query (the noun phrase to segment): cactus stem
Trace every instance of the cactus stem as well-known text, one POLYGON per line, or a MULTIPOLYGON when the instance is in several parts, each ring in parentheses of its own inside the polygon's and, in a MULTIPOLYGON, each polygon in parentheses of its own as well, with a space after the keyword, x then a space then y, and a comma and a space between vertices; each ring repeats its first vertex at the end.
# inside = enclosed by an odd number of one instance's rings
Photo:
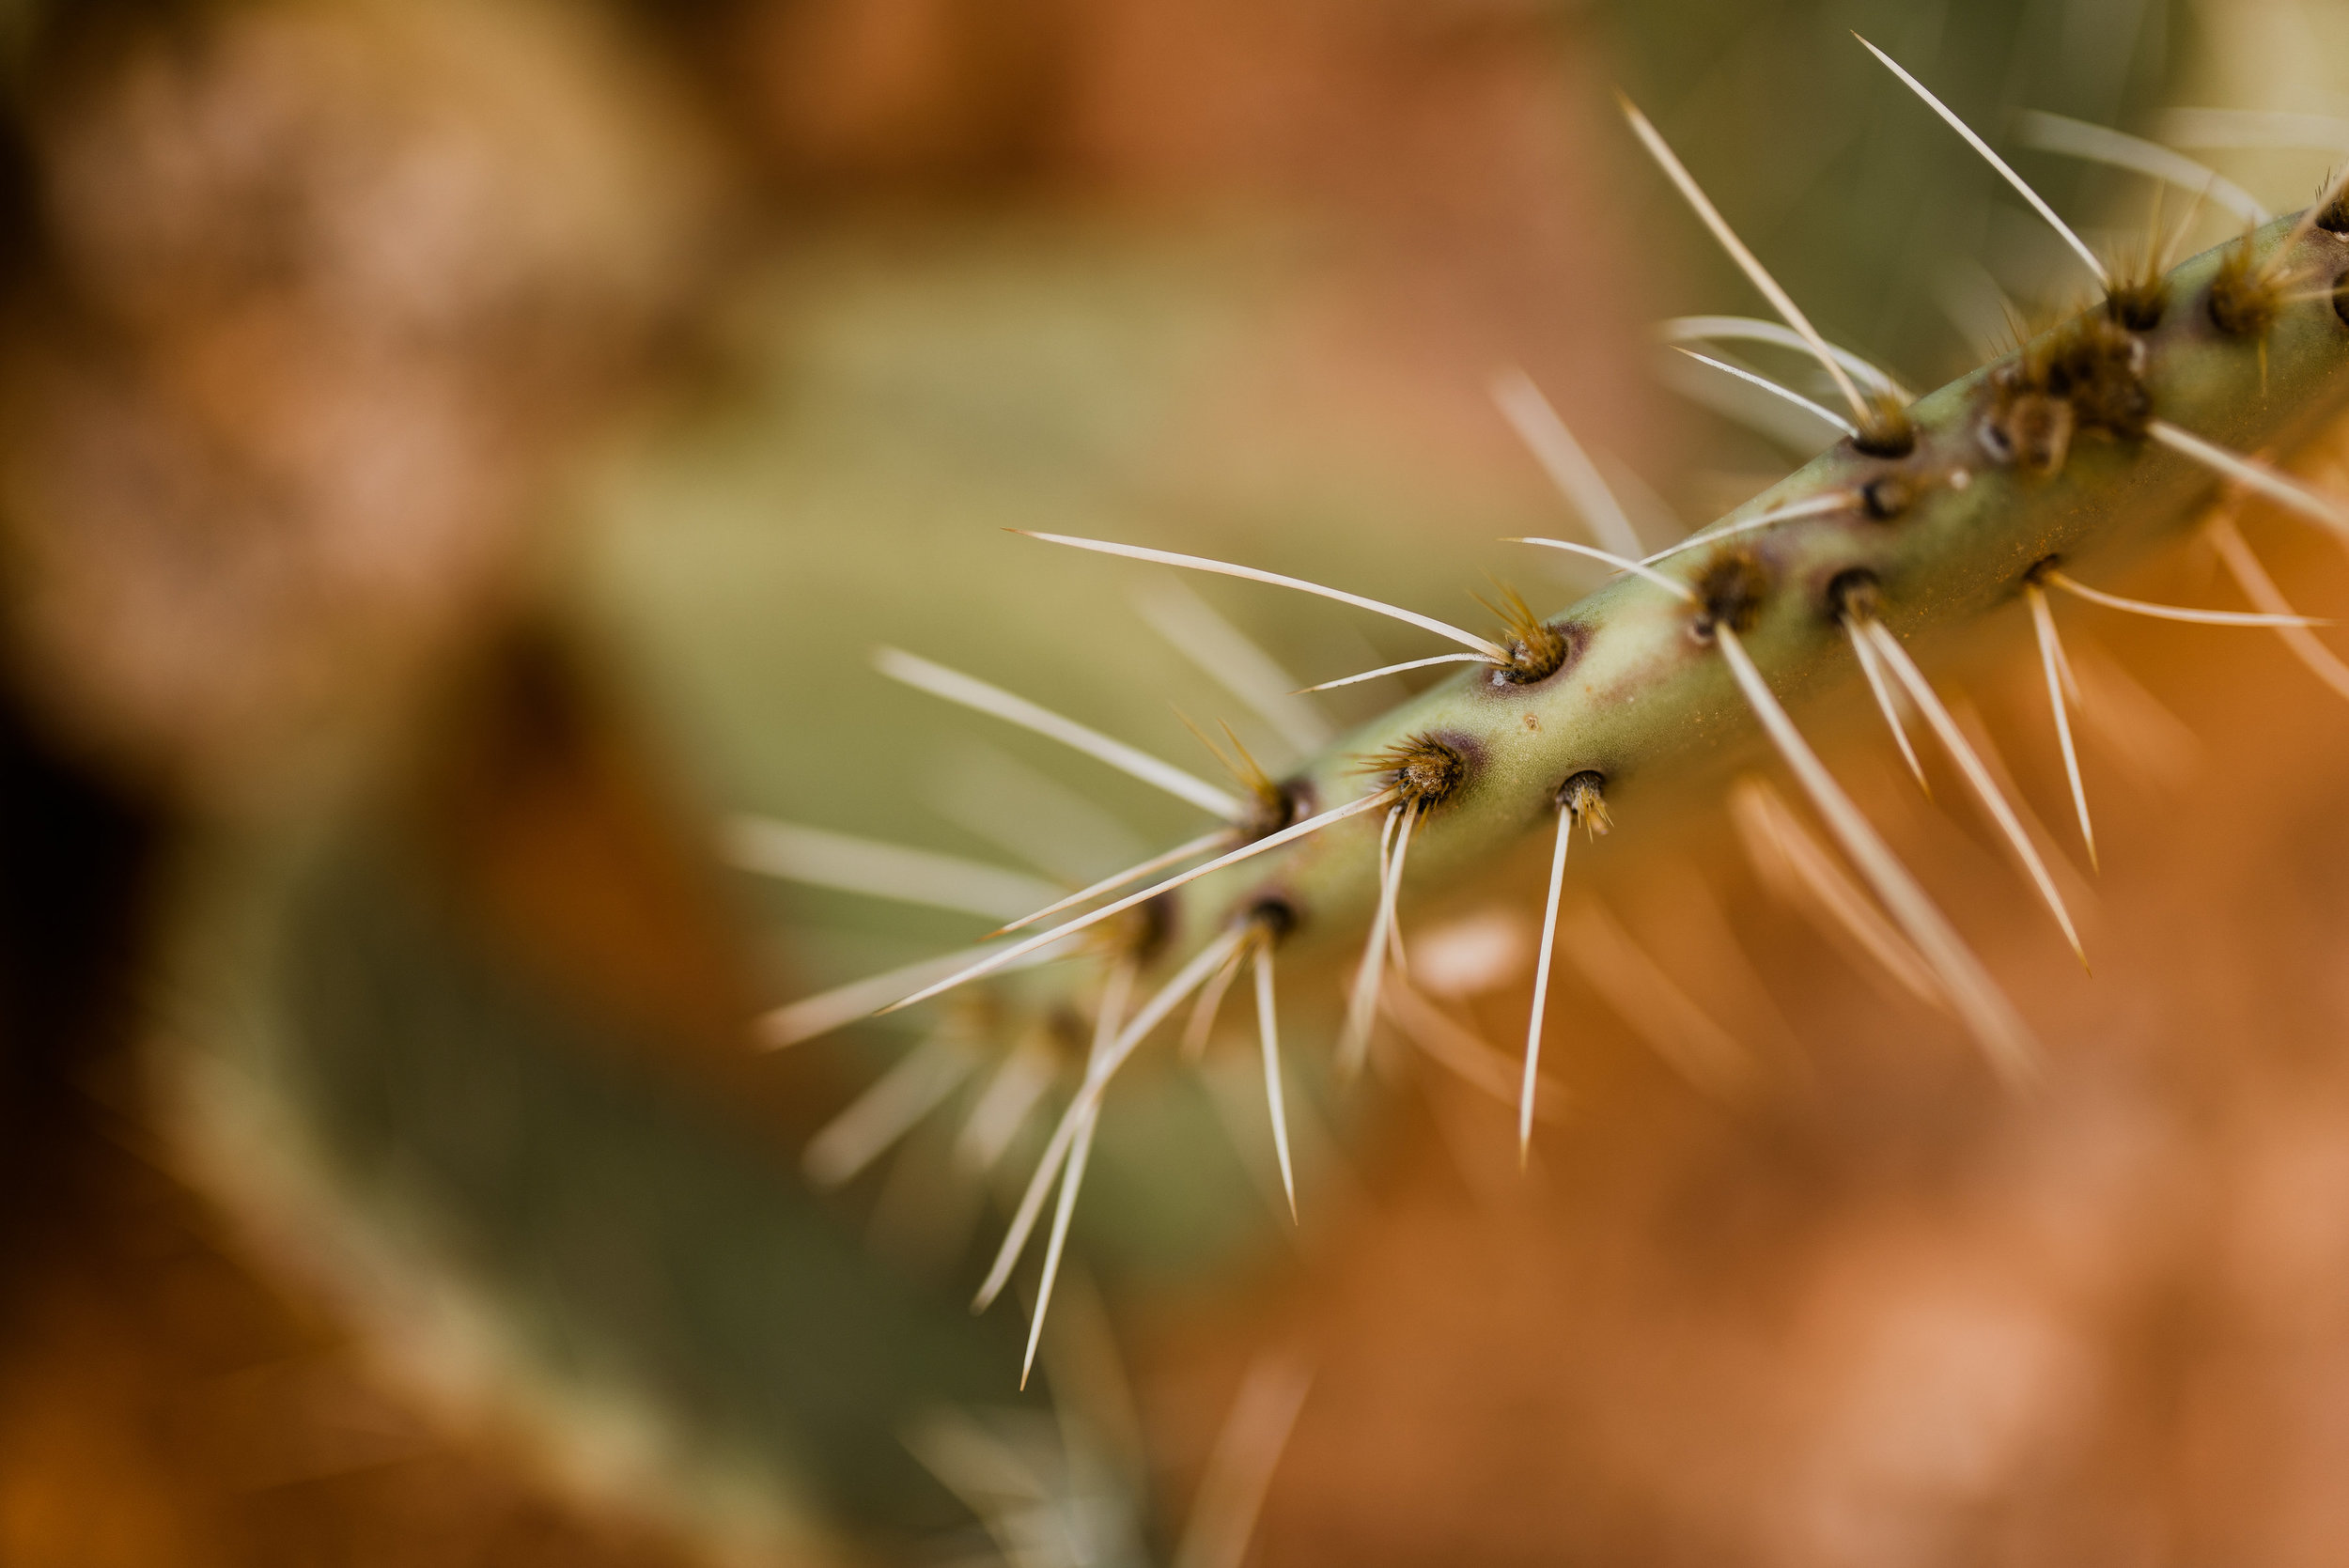
POLYGON ((2101 871, 2087 800, 2067 708, 2066 693, 2069 689, 2072 701, 2077 702, 2077 682, 2073 679, 2044 588, 2036 582, 2026 582, 2025 595, 2033 621, 2054 722, 2085 847, 2092 869, 2101 871))
MULTIPOLYGON (((2083 707, 2047 597, 2058 589, 2128 613, 2279 630, 2317 674, 2349 696, 2349 667, 2310 633, 2326 621, 2293 613, 2230 524, 2211 536, 2257 613, 2149 604, 2089 589, 2058 568, 2181 521, 2215 489, 2255 492, 2349 536, 2349 507, 2168 418, 2248 447, 2291 442, 2342 395, 2340 244, 2289 217, 2162 275, 2120 280, 2100 266, 2107 302, 1907 408, 1828 346, 1744 248, 1642 116, 1625 104, 1633 130, 1788 324, 1760 335, 1810 349, 1839 384, 1855 418, 1813 409, 1852 436, 1709 532, 1648 557, 1588 457, 1522 374, 1499 378, 1494 395, 1604 544, 1525 538, 1628 573, 1548 622, 1502 589, 1493 638, 1339 589, 1221 561, 1056 534, 1030 536, 1072 548, 1291 588, 1431 630, 1459 649, 1372 673, 1482 663, 1322 749, 1277 782, 1244 754, 1223 760, 1242 787, 1227 792, 983 683, 890 650, 879 660, 897 678, 1051 736, 1215 813, 1214 831, 1026 915, 1013 939, 783 1010, 768 1028, 783 1043, 848 1019, 848 1001, 894 1012, 1003 970, 1070 954, 1081 939, 1106 962, 1040 987, 1063 998, 1035 1017, 1072 1020, 1071 987, 1099 990, 1088 1066, 1053 1129, 975 1305, 1000 1295, 1058 1192, 1022 1376, 1032 1368, 1110 1079, 1154 1027, 1186 1004, 1185 1051, 1204 1050, 1226 991, 1250 970, 1267 1094, 1291 1219, 1298 1213, 1283 1089, 1274 950, 1303 921, 1333 945, 1362 941, 1335 1051, 1341 1078, 1360 1073, 1383 1017, 1418 1048, 1517 1110, 1521 1163, 1536 1114, 1554 1114, 1559 1095, 1540 1094, 1540 1053, 1555 965, 1573 964, 1700 1087, 1733 1088, 1746 1066, 1737 1044, 1677 993, 1602 908, 1563 896, 1573 824, 1604 831, 1606 793, 1728 756, 1753 719, 1803 789, 1829 836, 1815 840, 1764 784, 1740 781, 1730 807, 1762 875, 1919 998, 1951 1011, 2011 1087, 2035 1076, 2038 1046, 2010 1000, 1813 752, 1755 660, 1770 661, 1789 695, 1849 678, 1835 644, 1846 640, 1911 773, 1927 782, 1908 723, 1921 716, 2086 968, 2079 934, 1985 737, 1963 727, 1881 616, 1911 632, 1996 612, 2019 592, 2029 611, 2084 845, 2097 858, 2073 722, 2110 723, 2110 704, 2083 707), (1419 995, 1408 974, 1398 902, 1414 854, 1428 883, 1499 855, 1548 807, 1557 813, 1525 1056, 1515 1063, 1419 995), (1362 825, 1181 895, 1175 891, 1357 817, 1362 825), (1128 1017, 1150 964, 1180 970, 1128 1017), (2263 403, 2271 351, 2287 406, 2263 403), (2333 272, 2332 310, 2310 289, 2333 272)), ((1201 665, 1255 672, 1226 683, 1260 710, 1299 698, 1252 644, 1236 664, 1227 636, 1201 665)), ((1061 1054, 1038 1023, 1019 1042, 1031 1064, 1061 1054)))

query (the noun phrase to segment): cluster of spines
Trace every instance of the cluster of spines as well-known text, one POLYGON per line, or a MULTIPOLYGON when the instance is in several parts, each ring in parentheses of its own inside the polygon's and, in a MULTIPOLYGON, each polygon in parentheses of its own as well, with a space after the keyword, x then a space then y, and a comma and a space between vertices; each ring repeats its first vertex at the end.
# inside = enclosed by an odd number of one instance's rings
MULTIPOLYGON (((2100 262, 1971 131, 1880 51, 1878 55, 1986 157, 2058 229, 2103 287, 2103 302, 1994 368, 1965 411, 1976 456, 1970 463, 1920 458, 1921 427, 1880 372, 1863 393, 1844 354, 1830 348, 1736 238, 1647 120, 1626 103, 1633 129, 1844 396, 1852 418, 1819 410, 1878 471, 1709 531, 1645 559, 1562 540, 1531 540, 1603 560, 1661 588, 1684 603, 1688 638, 1719 654, 1733 682, 1876 901, 1864 910, 1838 893, 1856 939, 1959 1015, 2002 1073, 2018 1079, 2033 1070, 2030 1034, 1975 959, 1804 742, 1744 645, 1782 585, 1756 536, 1807 517, 1897 523, 1937 489, 1965 489, 1977 463, 2039 480, 2062 473, 2081 439, 2159 443, 2306 516, 2344 528, 2333 504, 2256 463, 2164 422, 2148 374, 2147 338, 2170 321, 2180 302, 2153 252, 2142 271, 2121 275, 2100 262), (1688 552, 1701 552, 1675 576, 1662 567, 1688 552)), ((1008 931, 1088 902, 1095 908, 896 998, 905 1006, 1088 935, 1108 957, 1081 1084, 1045 1153, 981 1297, 1000 1292, 1057 1179, 1062 1195, 1047 1250, 1046 1293, 1056 1268, 1103 1088, 1143 1036, 1187 999, 1198 998, 1188 1038, 1204 1039, 1217 1002, 1244 968, 1252 972, 1283 1175, 1295 1203, 1281 1098, 1271 955, 1308 921, 1333 914, 1262 886, 1240 896, 1172 979, 1136 1007, 1133 987, 1179 925, 1171 902, 1183 885, 1383 808, 1366 945, 1352 986, 1338 1060, 1358 1066, 1402 950, 1394 911, 1412 840, 1426 821, 1475 791, 1481 749, 1474 735, 1427 729, 1361 759, 1369 792, 1321 809, 1309 775, 1275 782, 1242 753, 1226 762, 1245 787, 1237 799, 1197 782, 1176 792, 1221 812, 1224 827, 1005 927, 1008 931), (1105 905, 1099 896, 1188 862, 1188 869, 1105 905)), ((1829 577, 1818 614, 1844 636, 1912 770, 1924 773, 1901 718, 1904 706, 1920 713, 1992 817, 2074 947, 2080 945, 2052 877, 1973 746, 1883 620, 1884 584, 1869 567, 1855 565, 1829 577)), ((1410 622, 1465 648, 1389 670, 1456 661, 1483 665, 1493 687, 1536 687, 1581 657, 1592 632, 1579 621, 1543 621, 1508 589, 1491 609, 1503 629, 1496 640, 1335 589, 1225 563, 1093 540, 1039 536, 1057 543, 1301 589, 1410 622)), ((2323 296, 2349 325, 2349 266, 2315 291, 2284 262, 2312 229, 2349 235, 2349 196, 2335 180, 2279 241, 2264 248, 2249 234, 2224 254, 2200 302, 2221 335, 2261 345, 2290 305, 2323 296)), ((2305 637, 2313 621, 2291 613, 2250 564, 2228 557, 2260 613, 2197 611, 2119 598, 2076 582, 2053 554, 2033 562, 2015 585, 2031 612, 2083 840, 2095 852, 2065 705, 2079 700, 2046 601, 2050 588, 2170 619, 2271 627, 2305 637)), ((1567 846, 1574 827, 1607 830, 1607 779, 1577 767, 1550 793, 1558 822, 1519 1103, 1521 1139, 1530 1138, 1542 1021, 1567 846)), ((1081 748, 1165 785, 1099 736, 1081 748)), ((1753 807, 1780 839, 1799 828, 1753 807)), ((915 682, 964 702, 972 696, 926 676, 915 682)), ((1826 877, 1812 855, 1806 876, 1826 877)))

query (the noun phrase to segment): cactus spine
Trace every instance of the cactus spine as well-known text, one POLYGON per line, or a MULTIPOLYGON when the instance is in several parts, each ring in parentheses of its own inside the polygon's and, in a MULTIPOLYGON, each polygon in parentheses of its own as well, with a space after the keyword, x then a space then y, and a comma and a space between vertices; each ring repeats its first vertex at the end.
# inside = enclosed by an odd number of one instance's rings
MULTIPOLYGON (((1906 411, 1914 440, 1900 457, 1872 456, 1847 439, 1638 574, 1625 574, 1545 623, 1565 648, 1560 663, 1539 679, 1490 665, 1458 674, 1344 737, 1279 784, 1292 822, 1395 786, 1418 753, 1440 747, 1457 763, 1406 792, 1423 805, 1409 852, 1408 883, 1447 884, 1510 851, 1552 812, 1567 779, 1598 774, 1611 810, 1632 814, 1653 782, 1725 770, 1750 756, 1759 737, 1752 712, 1707 633, 1726 617, 1775 691, 1799 704, 1857 684, 1860 672, 1838 626, 1840 584, 1870 580, 1883 620, 1903 638, 1930 640, 2001 612, 2020 615, 2035 569, 2058 561, 2088 570, 2123 562, 2176 535, 2208 504, 2217 485, 2210 471, 2148 436, 2155 418, 2234 447, 2290 445, 2349 400, 2349 325, 2327 295, 2281 305, 2259 335, 2225 331, 2210 305, 2213 287, 2247 252, 2263 259, 2289 239, 2283 272, 2329 279, 2349 272, 2349 241, 2285 217, 2249 237, 2187 260, 2168 275, 2158 321, 2133 333, 2099 305, 1999 360, 1925 396, 1906 411), (1838 508, 1748 529, 1749 520, 1837 496, 1838 508)), ((1164 894, 1154 967, 1168 969, 1267 902, 1279 903, 1297 944, 1360 939, 1379 902, 1378 813, 1371 811, 1164 894)))
MULTIPOLYGON (((1864 397, 1847 368, 1738 241, 1646 120, 1626 103, 1633 130, 1844 394, 1854 417, 1815 411, 1850 432, 1830 450, 1677 547, 1638 563, 1562 540, 1529 540, 1613 561, 1624 574, 1555 617, 1540 619, 1508 594, 1493 639, 1330 587, 1142 548, 1042 535, 1054 542, 1301 588, 1412 622, 1468 649, 1406 664, 1474 664, 1340 739, 1278 782, 1240 761, 1247 800, 1183 777, 1156 780, 1225 817, 1224 829, 1054 907, 1042 927, 943 976, 909 979, 884 1011, 921 1002, 1088 934, 1110 951, 1106 986, 1061 966, 1021 976, 1008 987, 1039 1012, 1093 1017, 1082 1077, 1019 1207, 979 1303, 1000 1292, 1060 1180, 1043 1284, 1048 1294, 1109 1079, 1194 991, 1219 997, 1244 966, 1258 974, 1269 1101, 1280 1105, 1268 966, 1274 950, 1367 939, 1351 987, 1338 1064, 1359 1067, 1382 1002, 1399 899, 1408 887, 1455 883, 1511 852, 1538 825, 1557 820, 1542 977, 1569 834, 1675 785, 1719 776, 1769 741, 1994 1067, 2015 1081, 2034 1068, 2029 1029, 1810 749, 1781 699, 1810 704, 1864 678, 1900 734, 1892 690, 1905 691, 1981 798, 2077 952, 2080 944, 2055 884, 2012 807, 1906 650, 2004 613, 2034 624, 2085 836, 2090 823, 2063 722, 2063 656, 2045 598, 2049 586, 2176 618, 2306 629, 2290 613, 2206 613, 2115 600, 2072 576, 2125 561, 2181 531, 2228 481, 2349 534, 2341 510, 2239 452, 2294 445, 2349 400, 2349 213, 2338 185, 2306 213, 2276 220, 2173 269, 2117 277, 1960 121, 1889 58, 1879 55, 2051 220, 2105 287, 2101 303, 1906 407, 1882 388, 1864 397)), ((1520 1101, 1520 1139, 1531 1134, 1543 998, 1536 996, 1520 1101)), ((1055 734, 1017 699, 984 689, 975 705, 1055 734)), ((1080 731, 1070 742, 1113 763, 1118 743, 1080 731)), ((968 678, 939 671, 930 689, 971 701, 968 678)))

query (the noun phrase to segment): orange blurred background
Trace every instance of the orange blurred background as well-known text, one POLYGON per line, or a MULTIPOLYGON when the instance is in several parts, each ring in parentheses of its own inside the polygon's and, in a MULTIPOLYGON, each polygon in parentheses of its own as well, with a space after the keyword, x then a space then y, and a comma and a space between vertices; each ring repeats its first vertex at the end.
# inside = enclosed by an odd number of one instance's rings
MULTIPOLYGON (((1492 542, 1557 527, 1562 507, 1487 397, 1496 367, 1531 373, 1661 542, 1779 476, 1802 457, 1660 379, 1652 320, 1756 307, 1624 136, 1609 89, 1640 99, 1821 325, 1928 386, 1967 367, 1986 301, 2039 319, 2073 303, 2047 238, 1847 40, 1855 26, 1911 62, 1981 125, 2030 107, 2155 133, 2178 107, 2339 112, 2341 22, 2316 7, 2138 0, 1177 5, 1174 0, 18 1, 6 8, 0 326, 0 1561, 20 1564, 1240 1560, 1184 1532, 1233 1405, 1274 1361, 1313 1374, 1246 1549, 1253 1561, 2328 1562, 2349 1536, 2349 1079, 2341 1068, 2349 712, 2260 633, 2096 623, 2091 767, 2105 869, 2065 866, 2098 967, 2081 977, 1971 822, 1915 800, 1855 715, 1835 761, 2052 1045, 2044 1091, 2002 1094, 1937 1017, 1884 995, 1773 898, 1718 813, 1620 831, 1585 860, 1589 885, 1756 1063, 1724 1092, 1568 976, 1555 1003, 1567 1109, 1520 1176, 1504 1106, 1424 1072, 1334 1132, 1301 1230, 1262 1213, 1246 1147, 1187 1164, 1205 1121, 1171 1118, 1102 1223, 1048 1399, 1013 1387, 1019 1325, 962 1315, 977 1219, 894 1173, 819 1195, 799 1176, 802 1146, 887 1059, 874 1041, 752 1054, 758 1009, 978 933, 740 883, 708 850, 711 815, 739 806, 970 853, 934 801, 963 734, 876 695, 870 643, 949 650, 1179 755, 1174 663, 1099 582, 1020 555, 995 529, 1060 518, 1440 605, 1504 572, 1538 601, 1578 592, 1492 542), (926 1409, 1001 1408, 1049 1526, 989 1517, 926 1451, 926 1409)), ((2026 802, 2061 833, 2069 804, 2026 644, 2005 628, 1961 671, 2026 802)), ((1404 653, 1344 619, 1216 600, 1312 678, 1404 653)), ((2098 238, 2143 224, 2145 185, 2034 154, 2017 161, 2098 238)), ((2304 608, 2343 601, 2339 554, 2255 510, 2243 522, 2304 608)), ((1522 959, 1492 959, 1446 1003, 1493 1042, 1523 1033, 1522 959)), ((2310 147, 2215 154, 2274 207, 2295 206, 2327 155, 2310 147)), ((2206 546, 2186 544, 2135 591, 2196 603, 2227 593, 2206 546)), ((1543 870, 1532 854, 1426 925, 1489 899, 1522 924, 1543 870)), ((1164 809, 1110 797, 1131 832, 1171 833, 1164 809)), ((2338 442, 2295 459, 2338 484, 2338 442)))

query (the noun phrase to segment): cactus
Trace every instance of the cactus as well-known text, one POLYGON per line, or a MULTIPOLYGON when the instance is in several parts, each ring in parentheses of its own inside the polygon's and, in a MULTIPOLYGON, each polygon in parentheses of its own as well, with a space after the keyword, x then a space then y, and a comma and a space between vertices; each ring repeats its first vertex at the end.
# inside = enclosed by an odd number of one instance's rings
MULTIPOLYGON (((1472 665, 1344 737, 1278 781, 1242 753, 1225 759, 1243 790, 1228 793, 955 673, 893 653, 887 673, 1076 744, 1223 817, 1224 826, 1013 924, 1019 939, 782 1011, 769 1024, 776 1043, 807 1037, 881 1002, 891 1012, 993 976, 1012 1007, 1091 1017, 1091 1052, 978 1299, 1000 1293, 1059 1182, 1041 1293, 1049 1300, 1103 1094, 1129 1054, 1195 994, 1194 1038, 1242 969, 1252 971, 1275 1132, 1282 1133, 1273 955, 1361 944, 1336 1052, 1341 1069, 1357 1069, 1404 951, 1396 933, 1399 904, 1411 891, 1458 885, 1555 821, 1548 897, 1520 1096, 1520 1140, 1531 1136, 1547 980, 1571 830, 1640 820, 1650 800, 1728 775, 1774 747, 1881 907, 1857 902, 1885 956, 1953 1010, 2009 1082, 2028 1081, 2036 1051, 2028 1027, 1811 751, 1787 710, 1872 689, 1913 769, 1895 691, 1921 713, 1976 792, 2076 951, 2080 943, 2052 879, 1994 780, 1907 653, 2029 613, 2084 839, 2094 846, 2066 713, 2067 674, 2049 590, 2178 619, 2306 630, 2233 540, 2220 542, 2259 613, 2202 612, 2117 598, 2079 581, 2175 538, 2229 482, 2347 533, 2331 503, 2239 453, 2293 446, 2349 399, 2349 208, 2336 184, 2304 213, 2277 219, 2170 270, 2110 271, 1961 121, 1888 56, 1876 53, 2047 218, 2103 286, 2098 303, 1912 404, 1823 341, 1721 220, 1653 128, 1626 103, 1633 129, 1843 394, 1852 417, 1809 405, 1847 436, 1791 475, 1673 548, 1639 562, 1572 541, 1531 539, 1618 567, 1613 582, 1548 619, 1505 594, 1492 638, 1331 587, 1136 546, 1040 534, 1043 541, 1309 591, 1418 625, 1463 649, 1393 666, 1472 665), (1067 951, 1081 937, 1102 954, 1102 964, 1014 969, 1067 951)), ((1295 1200, 1283 1132, 1281 1172, 1295 1200)))
MULTIPOLYGON (((1039 731, 1155 783, 1198 817, 1116 883, 1066 898, 1032 876, 753 819, 725 836, 738 863, 846 889, 948 907, 1018 928, 958 954, 775 1013, 770 1043, 807 1037, 1047 939, 900 1016, 928 1036, 905 1052, 801 1151, 804 1183, 752 1127, 646 1074, 617 1029, 586 1029, 399 898, 401 862, 331 869, 286 922, 291 982, 273 1032, 238 1044, 317 1145, 318 1216, 307 1228, 365 1259, 403 1260, 459 1306, 472 1303, 495 1340, 492 1369, 534 1378, 554 1393, 537 1422, 551 1431, 584 1415, 660 1436, 656 1462, 677 1499, 734 1526, 740 1493, 820 1504, 827 1525, 914 1529, 961 1513, 941 1486, 1019 1529, 1057 1513, 1089 1523, 1065 1560, 1143 1560, 1173 1527, 1149 1502, 1142 1466, 1087 1452, 1089 1369, 1054 1357, 1085 1342, 1068 1287, 1025 1409, 988 1408, 1010 1393, 1013 1346, 1043 1322, 962 1312, 970 1228, 984 1220, 980 1183, 1019 1202, 989 1290, 1025 1261, 1051 1275, 1093 1265, 1123 1299, 1134 1277, 1120 1265, 1145 1250, 1160 1280, 1209 1255, 1227 1284, 1237 1231, 1253 1232, 1243 1164, 1270 1186, 1274 1159, 1291 1217, 1328 1239, 1341 1206, 1315 1178, 1321 1064, 1360 1065, 1374 1022, 1434 1051, 1434 1031, 1482 1089, 1517 1108, 1520 1141, 1563 1106, 1559 1042, 1588 1025, 1548 983, 1554 964, 1639 1022, 1642 967, 1652 998, 1670 966, 1649 960, 1595 897, 1563 900, 1567 880, 1608 875, 1574 839, 1620 824, 1642 903, 1695 887, 1667 840, 1709 824, 1688 820, 1726 796, 1763 884, 1839 927, 1905 993, 1964 1008, 2001 1076, 2025 1080, 2035 1058, 2027 1028, 1802 737, 1840 707, 1888 761, 1937 744, 1982 800, 2050 910, 2069 919, 1995 773, 1918 666, 2034 640, 2082 839, 2095 856, 2064 653, 2073 595, 2174 617, 2271 627, 2348 693, 2349 677, 2223 522, 2206 536, 2258 613, 2118 601, 2102 585, 2132 555, 2176 538, 2217 481, 2329 520, 2334 508, 2233 450, 2288 450, 2338 402, 2336 198, 2319 224, 2245 213, 2247 239, 2173 269, 2106 266, 2081 249, 2107 287, 2096 307, 1921 401, 1857 358, 1823 410, 1783 388, 1796 417, 1847 438, 1674 550, 1649 559, 1598 471, 1521 375, 1504 379, 1503 406, 1566 486, 1595 540, 1629 571, 1546 619, 1495 594, 1498 627, 1406 616, 1435 638, 1385 655, 1457 675, 1345 737, 1224 629, 1179 644, 1294 744, 1270 777, 1220 736, 1233 783, 1190 776, 1112 737, 1143 732, 1163 649, 1117 636, 1122 591, 1139 571, 1167 571, 983 533, 1007 577, 1044 565, 1090 579, 1111 606, 1059 600, 1069 684, 1115 685, 1132 709, 1101 733, 910 656, 884 656, 884 673, 1039 731), (1478 1042, 1424 1000, 1439 983, 1431 906, 1507 884, 1520 927, 1544 908, 1523 1063, 1478 1042), (1220 1012, 1241 1053, 1217 1065, 1213 1109, 1249 1118, 1216 1143, 1209 1096, 1188 1078, 1118 1073, 1134 1053, 1205 1049, 1220 1012), (1786 800, 1750 766, 1780 754, 1812 801, 1786 800), (1037 1495, 1005 1498, 986 1473, 1009 1453, 1037 1495), (1054 939, 1056 924, 1130 898, 1126 909, 1054 939), (671 1288, 614 1289, 613 1259, 671 1288), (872 1196, 870 1257, 845 1232, 872 1196), (926 1227, 918 1264, 892 1227, 926 1227), (423 1010, 381 1004, 409 991, 443 1001, 423 1010), (1256 1170, 1253 1141, 1269 1127, 1272 1157, 1256 1170)), ((647 530, 651 549, 611 574, 632 593, 676 593, 663 631, 723 671, 709 736, 757 752, 723 786, 741 798, 830 802, 843 826, 920 810, 1071 882, 1098 873, 1067 802, 1010 817, 1018 765, 974 747, 947 751, 928 724, 869 726, 826 745, 824 708, 869 703, 870 683, 817 677, 845 624, 875 628, 871 603, 840 612, 835 550, 877 578, 949 498, 988 505, 987 476, 944 464, 925 487, 882 490, 888 517, 917 521, 877 541, 881 506, 827 506, 829 470, 791 465, 787 510, 743 497, 758 481, 693 452, 687 505, 754 517, 705 570, 667 571, 694 544, 647 530), (720 637, 728 605, 778 641, 720 637)), ((885 633, 989 671, 1019 660, 1000 583, 951 575, 952 597, 899 597, 885 633)), ((1287 1343, 1265 1348, 1230 1425, 1262 1445, 1230 1467, 1240 1538, 1305 1380, 1287 1343)), ((895 474, 923 411, 853 345, 861 430, 854 459, 895 474)), ((1068 493, 997 503, 1004 520, 1075 530, 1111 487, 1065 485, 1084 459, 1056 445, 1034 467, 1068 493)), ((1603 1087, 1610 1135, 1588 1118, 1545 1150, 1585 1168, 1657 1132, 1603 1087)), ((908 926, 800 929, 790 960, 814 973, 904 939, 908 926)), ((261 1143, 236 1073, 204 1079, 224 1167, 261 1143)), ((1757 1082, 1723 1029, 1670 1062, 1701 1092, 1757 1082)), ((1707 345, 1758 335, 1794 348, 1812 341, 1791 324, 1691 318, 1667 334, 1719 366, 1707 345)), ((1285 564, 1346 589, 1380 582, 1365 527, 1326 568, 1285 564)), ((793 1064, 828 1091, 840 1046, 897 1045, 881 1029, 793 1064)), ((1025 373, 982 357, 983 400, 1025 373)), ((765 421, 740 433, 758 453, 797 427, 765 421)), ((796 419, 835 388, 790 383, 796 419)), ((1294 592, 1260 584, 1233 590, 1274 611, 1294 592)), ((679 507, 662 487, 638 511, 665 524, 679 507)), ((931 428, 965 431, 968 407, 927 411, 931 428)), ((438 1321, 393 1326, 404 1343, 433 1343, 438 1321)), ((1052 340, 1022 321, 994 341, 1052 340)), ((1133 376, 1133 356, 1103 354, 1110 375, 1133 376)))

